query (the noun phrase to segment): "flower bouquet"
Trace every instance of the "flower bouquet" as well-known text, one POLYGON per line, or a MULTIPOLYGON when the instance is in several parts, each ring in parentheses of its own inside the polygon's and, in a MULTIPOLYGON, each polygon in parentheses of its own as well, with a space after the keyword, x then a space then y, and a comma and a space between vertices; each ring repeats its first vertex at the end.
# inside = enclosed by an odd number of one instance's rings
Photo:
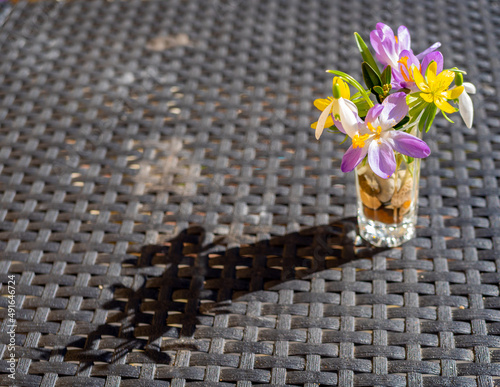
POLYGON ((471 128, 473 117, 473 107, 469 93, 475 93, 475 86, 463 81, 464 71, 457 68, 443 69, 443 56, 438 50, 440 43, 436 43, 418 55, 413 54, 409 30, 404 26, 400 26, 396 36, 389 26, 378 22, 375 30, 370 33, 370 40, 378 63, 359 34, 355 33, 355 38, 363 60, 361 67, 365 88, 349 74, 334 70, 327 70, 333 74, 333 95, 325 99, 316 99, 313 104, 321 111, 318 121, 311 125, 318 140, 325 129, 335 132, 340 131, 353 142, 342 158, 341 169, 345 173, 355 170, 358 205, 358 222, 361 236, 375 246, 397 246, 414 237, 417 213, 420 160, 430 155, 430 148, 422 139, 423 131, 427 132, 439 111, 448 121, 452 122, 448 115, 459 111, 467 127, 471 128), (357 93, 351 95, 350 85, 357 89, 357 93))

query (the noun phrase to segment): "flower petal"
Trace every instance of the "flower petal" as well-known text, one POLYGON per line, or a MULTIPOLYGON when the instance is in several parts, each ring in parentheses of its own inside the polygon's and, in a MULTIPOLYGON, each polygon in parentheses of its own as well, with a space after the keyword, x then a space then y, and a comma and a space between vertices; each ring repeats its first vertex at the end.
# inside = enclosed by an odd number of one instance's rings
POLYGON ((406 26, 401 25, 398 29, 398 33, 397 35, 398 39, 399 51, 406 50, 410 50, 411 42, 410 34, 406 26))
POLYGON ((390 177, 394 172, 396 168, 396 163, 394 153, 392 148, 387 141, 371 141, 368 151, 368 161, 370 166, 374 173, 381 177, 385 179, 390 177))
POLYGON ((397 90, 405 87, 406 82, 402 74, 401 69, 402 68, 397 68, 395 69, 391 69, 392 79, 391 83, 392 89, 397 90))
MULTIPOLYGON (((436 78, 436 82, 434 86, 434 90, 447 90, 450 85, 454 80, 455 78, 455 73, 449 70, 445 70, 438 74, 436 78)), ((430 68, 433 66, 432 64, 428 67, 430 68)))
POLYGON ((420 62, 412 52, 411 50, 404 50, 400 52, 398 64, 399 64, 399 69, 401 73, 405 75, 407 81, 409 81, 411 78, 410 70, 413 64, 414 65, 418 67, 416 68, 420 68, 420 62))
MULTIPOLYGON (((367 134, 364 132, 369 132, 365 125, 363 120, 358 116, 357 112, 357 108, 356 107, 356 111, 351 113, 354 115, 354 116, 357 122, 357 129, 360 133, 361 134, 367 134)), ((333 122, 339 131, 345 134, 347 134, 341 122, 334 119, 333 122)), ((352 101, 345 100, 346 103, 352 101)))
POLYGON ((426 92, 430 92, 430 89, 421 73, 417 67, 412 65, 411 70, 412 68, 413 78, 417 86, 421 91, 426 92))
POLYGON ((398 152, 411 157, 418 158, 424 158, 429 156, 431 152, 427 144, 422 140, 415 136, 409 134, 405 132, 395 130, 389 133, 390 137, 393 141, 394 149, 398 152))
POLYGON ((331 103, 324 109, 319 118, 317 124, 315 134, 316 139, 319 139, 324 129, 327 120, 329 116, 335 101, 331 101, 331 103))
POLYGON ((384 108, 385 107, 381 104, 377 104, 369 109, 365 118, 365 122, 373 123, 379 116, 382 111, 384 108))
POLYGON ((439 97, 434 100, 435 105, 440 109, 446 113, 451 114, 457 111, 456 110, 456 109, 443 98, 439 97))
POLYGON ((339 113, 341 120, 343 128, 348 135, 352 138, 356 134, 357 130, 357 121, 356 117, 353 113, 348 103, 345 102, 348 100, 341 98, 337 100, 338 102, 339 113))
POLYGON ((432 88, 434 88, 433 86, 436 80, 438 72, 437 71, 437 63, 435 62, 431 62, 427 67, 425 73, 423 70, 422 73, 423 75, 424 73, 427 80, 428 85, 432 88))
POLYGON ((475 94, 476 92, 476 86, 469 82, 464 82, 463 85, 465 89, 465 91, 469 94, 475 94))
POLYGON ((465 123, 468 128, 471 128, 473 120, 473 112, 474 114, 472 100, 468 94, 466 93, 468 92, 463 92, 459 97, 459 108, 460 114, 462 117, 465 123))
POLYGON ((333 120, 334 125, 336 126, 338 130, 344 134, 346 134, 345 129, 343 127, 341 122, 336 120, 333 120))
POLYGON ((376 54, 377 60, 378 58, 380 62, 384 63, 385 62, 380 59, 380 56, 383 52, 381 44, 381 38, 377 30, 373 30, 370 34, 370 41, 373 48, 376 54))
POLYGON ((385 37, 390 38, 393 40, 394 40, 394 34, 392 28, 387 25, 383 23, 380 22, 376 24, 376 28, 379 33, 385 37))
POLYGON ((449 99, 455 99, 459 97, 463 92, 464 91, 464 87, 463 85, 461 86, 455 87, 445 92, 446 98, 449 99))
MULTIPOLYGON (((325 128, 329 128, 334 125, 334 121, 331 116, 332 115, 329 115, 324 125, 325 128)), ((317 127, 317 122, 315 122, 311 124, 311 128, 313 129, 316 129, 317 127)), ((338 129, 338 126, 337 127, 338 129)))
POLYGON ((408 113, 408 106, 406 102, 406 92, 399 92, 389 95, 383 102, 383 110, 381 111, 379 119, 383 130, 391 128, 403 119, 408 113))
POLYGON ((441 45, 441 43, 440 42, 436 42, 428 48, 422 52, 420 54, 416 55, 419 60, 421 60, 428 54, 434 51, 440 47, 441 45))
POLYGON ((325 110, 328 105, 332 102, 332 99, 328 99, 324 98, 326 99, 317 99, 314 101, 314 105, 318 110, 323 111, 325 110))
POLYGON ((441 73, 443 69, 443 65, 444 61, 443 56, 439 51, 435 51, 428 54, 423 58, 421 66, 421 70, 423 74, 425 74, 428 66, 433 61, 436 63, 437 67, 436 72, 437 74, 441 73))
POLYGON ((340 89, 340 94, 342 98, 349 99, 350 97, 350 91, 349 87, 346 82, 345 82, 339 77, 334 77, 333 80, 333 86, 334 88, 337 83, 340 89))
POLYGON ((347 99, 344 99, 344 101, 349 108, 352 112, 356 113, 357 116, 358 109, 354 102, 351 101, 347 99))
POLYGON ((422 92, 422 93, 419 94, 420 96, 425 102, 432 103, 434 99, 433 98, 432 94, 422 92))
POLYGON ((382 23, 377 23, 377 29, 370 33, 370 41, 376 53, 377 58, 384 66, 389 65, 392 67, 396 67, 398 58, 398 55, 396 51, 396 41, 394 33, 392 29, 388 26, 382 23))
POLYGON ((355 148, 351 144, 351 147, 347 150, 342 159, 341 168, 342 172, 346 173, 351 171, 358 165, 359 165, 366 155, 368 151, 368 146, 361 147, 355 148))

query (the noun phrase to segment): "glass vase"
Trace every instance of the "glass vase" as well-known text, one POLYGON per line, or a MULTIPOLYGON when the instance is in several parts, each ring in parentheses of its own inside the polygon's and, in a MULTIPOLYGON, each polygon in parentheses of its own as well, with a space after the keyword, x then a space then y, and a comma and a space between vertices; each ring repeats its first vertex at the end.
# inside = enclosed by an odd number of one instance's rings
POLYGON ((379 247, 396 247, 413 238, 416 232, 420 170, 420 159, 412 159, 396 154, 397 167, 393 175, 386 179, 381 178, 374 173, 367 162, 364 162, 357 167, 355 176, 357 193, 358 223, 361 237, 373 245, 379 247))

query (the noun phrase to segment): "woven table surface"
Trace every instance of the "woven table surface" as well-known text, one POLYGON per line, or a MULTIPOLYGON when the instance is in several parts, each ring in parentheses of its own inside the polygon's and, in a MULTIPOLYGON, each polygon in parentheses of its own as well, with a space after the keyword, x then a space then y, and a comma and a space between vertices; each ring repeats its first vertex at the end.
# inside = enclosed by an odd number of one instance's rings
POLYGON ((500 168, 500 3, 496 1, 361 1, 171 0, 159 1, 48 1, 13 4, 0 31, 0 277, 0 385, 41 386, 329 386, 500 386, 500 168), (433 152, 422 164, 418 237, 398 249, 374 249, 358 242, 354 177, 340 172, 343 136, 327 133, 317 142, 309 125, 319 117, 312 100, 331 94, 330 67, 349 72, 360 79, 360 59, 352 33, 357 30, 366 40, 377 22, 408 26, 416 53, 440 40, 446 67, 466 68, 469 80, 476 85, 474 126, 468 130, 456 113, 453 126, 440 116, 425 137, 433 152), (8 279, 15 278, 15 352, 9 350, 8 279), (10 378, 8 358, 14 353, 16 362, 15 381, 10 378))

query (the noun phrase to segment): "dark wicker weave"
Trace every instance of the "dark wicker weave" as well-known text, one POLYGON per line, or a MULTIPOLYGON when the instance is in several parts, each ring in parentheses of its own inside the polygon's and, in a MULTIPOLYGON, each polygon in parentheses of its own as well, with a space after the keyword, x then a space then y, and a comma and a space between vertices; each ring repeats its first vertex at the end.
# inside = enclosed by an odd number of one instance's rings
MULTIPOLYGON (((500 3, 496 1, 299 1, 301 0, 76 1, 16 3, 0 31, 0 237, 2 294, 6 294, 7 275, 16 275, 16 381, 21 386, 278 386, 487 386, 500 385, 500 189, 498 183, 500 159, 500 3), (351 33, 358 30, 365 38, 378 21, 409 26, 416 52, 439 40, 448 66, 464 67, 480 92, 475 96, 476 117, 473 129, 467 129, 457 114, 455 126, 439 118, 426 138, 433 152, 422 168, 418 237, 401 248, 377 251, 356 243, 354 176, 341 174, 342 136, 326 133, 319 143, 308 125, 318 117, 311 101, 331 93, 331 77, 323 71, 330 67, 359 74, 360 59, 351 33)), ((8 385, 7 309, 1 309, 0 385, 8 385)))

